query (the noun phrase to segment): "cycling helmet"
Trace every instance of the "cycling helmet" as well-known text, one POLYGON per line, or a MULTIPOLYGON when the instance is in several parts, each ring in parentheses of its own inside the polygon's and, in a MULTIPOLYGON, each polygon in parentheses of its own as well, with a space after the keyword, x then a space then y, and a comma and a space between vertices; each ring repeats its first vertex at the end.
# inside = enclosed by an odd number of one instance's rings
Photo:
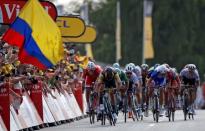
POLYGON ((165 63, 163 65, 167 67, 169 69, 170 68, 169 64, 165 63))
POLYGON ((110 80, 112 79, 114 75, 114 71, 112 67, 106 67, 105 70, 105 74, 107 79, 110 80))
POLYGON ((161 65, 159 64, 155 64, 154 66, 154 70, 155 69, 159 66, 161 65))
POLYGON ((177 73, 177 69, 175 68, 171 68, 172 71, 176 73, 177 73))
POLYGON ((94 70, 96 66, 94 63, 95 62, 90 62, 92 61, 88 62, 87 69, 90 70, 94 70))
POLYGON ((131 64, 128 64, 125 69, 126 72, 132 72, 134 68, 133 67, 131 64))
POLYGON ((120 75, 121 74, 121 70, 119 68, 115 68, 115 72, 116 72, 120 75))
POLYGON ((192 71, 193 71, 197 68, 196 67, 194 64, 191 64, 187 65, 187 68, 192 71))
POLYGON ((166 74, 168 70, 168 68, 164 65, 160 65, 162 66, 158 66, 156 69, 159 73, 164 74, 166 74))
POLYGON ((146 64, 142 64, 141 67, 142 70, 148 70, 149 68, 150 67, 146 64))
POLYGON ((141 70, 140 65, 139 67, 138 65, 134 67, 134 71, 141 73, 141 70))
POLYGON ((128 65, 132 66, 133 70, 135 68, 135 64, 133 63, 129 63, 128 65))
POLYGON ((118 68, 119 70, 120 66, 119 63, 114 63, 113 66, 113 68, 118 68))

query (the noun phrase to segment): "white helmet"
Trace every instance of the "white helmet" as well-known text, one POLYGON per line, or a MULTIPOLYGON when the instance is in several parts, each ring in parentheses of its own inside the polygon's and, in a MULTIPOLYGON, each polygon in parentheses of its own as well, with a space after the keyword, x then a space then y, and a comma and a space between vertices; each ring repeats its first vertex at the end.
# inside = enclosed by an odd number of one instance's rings
POLYGON ((96 66, 94 63, 94 62, 89 61, 87 67, 88 70, 94 70, 96 66))
POLYGON ((125 67, 125 71, 128 72, 132 72, 134 68, 133 67, 133 66, 129 64, 125 67))
POLYGON ((162 74, 166 74, 164 73, 168 72, 168 68, 164 65, 161 65, 157 67, 156 70, 156 71, 161 73, 162 74))
POLYGON ((193 64, 189 64, 186 66, 189 70, 193 70, 192 71, 196 69, 196 66, 193 64))
POLYGON ((118 68, 119 70, 120 66, 119 63, 114 63, 113 66, 113 68, 118 68))
POLYGON ((128 65, 132 66, 133 70, 135 68, 135 64, 133 63, 129 63, 128 65))
POLYGON ((134 67, 134 69, 136 72, 141 73, 141 70, 140 65, 139 67, 138 65, 134 67))

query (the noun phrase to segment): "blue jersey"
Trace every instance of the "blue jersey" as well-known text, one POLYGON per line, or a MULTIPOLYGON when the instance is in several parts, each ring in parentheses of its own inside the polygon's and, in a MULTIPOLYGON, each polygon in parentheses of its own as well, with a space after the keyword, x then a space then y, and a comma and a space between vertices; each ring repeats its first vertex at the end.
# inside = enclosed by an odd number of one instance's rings
POLYGON ((155 86, 164 86, 166 83, 166 76, 162 76, 159 74, 161 73, 155 70, 151 73, 151 77, 155 83, 155 86))

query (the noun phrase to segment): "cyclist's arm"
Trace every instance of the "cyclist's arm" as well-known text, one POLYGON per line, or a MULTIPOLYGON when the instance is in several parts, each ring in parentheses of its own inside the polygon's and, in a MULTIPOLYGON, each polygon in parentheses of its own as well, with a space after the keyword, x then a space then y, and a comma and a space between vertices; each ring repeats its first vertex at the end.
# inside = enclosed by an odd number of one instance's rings
POLYGON ((196 81, 195 85, 197 88, 200 84, 200 80, 198 71, 196 69, 195 73, 196 71, 196 81))
POLYGON ((153 79, 151 77, 147 80, 147 84, 146 84, 149 88, 151 85, 151 83, 153 79))
POLYGON ((116 88, 119 89, 120 89, 120 88, 122 85, 122 83, 118 74, 116 74, 115 77, 116 88))
POLYGON ((102 74, 102 72, 97 79, 94 87, 94 91, 96 92, 100 92, 100 89, 103 87, 104 83, 104 78, 102 74))

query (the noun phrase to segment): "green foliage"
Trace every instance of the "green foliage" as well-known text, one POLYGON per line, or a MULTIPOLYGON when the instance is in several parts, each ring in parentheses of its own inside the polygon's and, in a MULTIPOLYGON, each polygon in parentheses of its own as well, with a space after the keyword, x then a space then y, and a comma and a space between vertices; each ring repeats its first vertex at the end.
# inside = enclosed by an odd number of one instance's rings
MULTIPOLYGON (((201 74, 205 71, 205 52, 204 54, 205 46, 205 0, 154 0, 153 21, 153 37, 155 53, 155 58, 151 60, 147 60, 147 64, 162 63, 168 63, 172 66, 176 67, 180 70, 186 63, 195 63, 200 70, 201 74)), ((123 58, 121 62, 123 65, 129 62, 133 62, 137 64, 141 64, 142 51, 143 25, 143 0, 121 0, 121 8, 122 30, 122 52, 123 58)), ((91 22, 96 26, 98 33, 98 38, 94 45, 94 53, 97 60, 110 63, 115 61, 115 47, 116 7, 116 0, 109 0, 106 4, 102 5, 101 9, 91 11, 91 22)))

